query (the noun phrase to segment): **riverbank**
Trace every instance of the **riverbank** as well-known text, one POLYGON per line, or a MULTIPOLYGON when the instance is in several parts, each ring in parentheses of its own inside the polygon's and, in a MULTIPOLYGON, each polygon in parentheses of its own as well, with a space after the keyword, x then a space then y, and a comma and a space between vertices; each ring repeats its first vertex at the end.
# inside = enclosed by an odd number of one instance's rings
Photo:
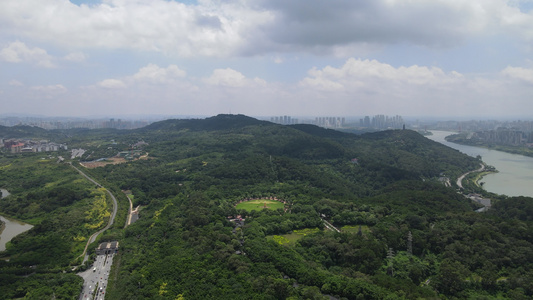
MULTIPOLYGON (((480 157, 487 166, 492 166, 498 171, 489 173, 483 174, 482 180, 479 181, 479 185, 486 191, 495 195, 516 196, 522 196, 533 197, 533 186, 531 182, 533 166, 533 157, 519 155, 487 148, 472 146, 452 142, 445 138, 457 132, 437 131, 433 130, 431 135, 426 137, 473 157, 480 157)), ((479 188, 472 183, 472 188, 479 189, 479 188)))
POLYGON ((1 237, 2 233, 4 230, 6 226, 6 223, 1 220, 0 221, 0 235, 1 237))
POLYGON ((483 186, 484 182, 481 182, 484 176, 496 173, 498 173, 499 172, 495 170, 491 171, 486 171, 486 170, 477 174, 476 175, 474 179, 472 180, 477 187, 483 188, 483 186))
POLYGON ((5 189, 1 189, 0 187, 0 198, 3 198, 1 199, 5 198, 11 194, 5 189))
POLYGON ((0 251, 4 251, 6 248, 6 244, 10 241, 16 236, 31 229, 33 225, 26 223, 1 215, 0 216, 0 220, 3 224, 3 230, 0 231, 0 251))
POLYGON ((463 189, 462 181, 463 181, 466 176, 472 173, 477 172, 481 172, 485 169, 485 165, 484 164, 480 164, 480 168, 476 170, 470 171, 467 172, 463 174, 459 177, 458 178, 456 183, 459 188, 463 189))
POLYGON ((483 141, 469 139, 466 133, 457 133, 446 137, 446 141, 462 145, 469 146, 484 148, 484 149, 500 151, 505 153, 521 155, 529 157, 533 157, 533 149, 528 147, 524 145, 518 145, 514 146, 512 145, 500 145, 491 143, 487 143, 483 141))

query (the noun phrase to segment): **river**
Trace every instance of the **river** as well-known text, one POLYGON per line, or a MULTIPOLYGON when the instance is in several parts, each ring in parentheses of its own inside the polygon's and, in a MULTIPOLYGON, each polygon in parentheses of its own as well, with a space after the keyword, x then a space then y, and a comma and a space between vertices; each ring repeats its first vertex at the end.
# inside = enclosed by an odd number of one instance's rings
POLYGON ((4 198, 10 195, 10 193, 8 191, 4 189, 0 189, 0 198, 4 198))
POLYGON ((11 239, 19 234, 24 232, 32 228, 33 226, 16 220, 0 216, 0 220, 5 224, 5 228, 0 234, 0 251, 4 251, 6 248, 6 243, 10 241, 11 239))
POLYGON ((432 140, 436 141, 474 157, 480 155, 485 163, 495 167, 498 171, 498 173, 489 174, 483 177, 482 182, 484 182, 483 188, 489 192, 511 196, 524 196, 533 197, 533 161, 533 157, 530 157, 477 147, 463 145, 447 142, 444 137, 455 133, 444 131, 430 131, 434 134, 427 137, 432 140))
MULTIPOLYGON (((0 220, 3 224, 2 228, 0 228, 0 251, 4 251, 6 248, 6 243, 10 241, 14 237, 19 234, 24 232, 32 228, 33 226, 16 220, 4 217, 0 215, 0 220)), ((0 189, 1 196, 0 198, 4 198, 10 195, 8 191, 4 189, 0 189)))

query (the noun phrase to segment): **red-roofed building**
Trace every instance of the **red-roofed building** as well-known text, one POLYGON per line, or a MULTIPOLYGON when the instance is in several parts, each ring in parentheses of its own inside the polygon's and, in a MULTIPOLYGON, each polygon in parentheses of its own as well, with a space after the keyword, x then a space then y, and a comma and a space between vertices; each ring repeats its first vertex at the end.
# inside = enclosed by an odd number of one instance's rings
POLYGON ((23 143, 17 142, 19 143, 12 144, 9 146, 11 154, 12 153, 20 153, 22 149, 25 146, 24 143, 23 143))

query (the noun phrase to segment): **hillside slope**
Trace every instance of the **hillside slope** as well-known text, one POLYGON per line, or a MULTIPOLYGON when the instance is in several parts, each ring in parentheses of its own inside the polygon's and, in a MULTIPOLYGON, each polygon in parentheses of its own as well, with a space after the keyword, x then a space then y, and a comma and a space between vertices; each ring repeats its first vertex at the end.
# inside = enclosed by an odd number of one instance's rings
MULTIPOLYGON (((138 143, 148 158, 87 170, 92 176, 114 191, 130 191, 135 206, 141 205, 140 219, 125 229, 116 228, 104 235, 100 241, 119 239, 121 247, 111 274, 105 299, 299 299, 398 299, 479 298, 526 299, 532 296, 533 264, 533 222, 520 211, 529 199, 511 199, 503 201, 489 214, 473 213, 476 206, 453 188, 446 187, 437 179, 443 175, 452 177, 478 167, 479 161, 408 130, 394 130, 358 135, 337 132, 310 125, 283 126, 240 115, 221 115, 203 120, 165 120, 140 129, 119 132, 83 130, 71 131, 71 139, 81 146, 85 143, 93 157, 131 148, 138 143), (254 207, 250 199, 261 199, 254 207)), ((68 270, 66 255, 47 257, 45 276, 21 276, 46 248, 30 247, 40 235, 56 236, 55 229, 69 227, 85 200, 88 205, 94 186, 84 187, 68 183, 68 189, 57 190, 54 185, 63 184, 63 174, 75 177, 68 165, 55 168, 54 182, 48 181, 52 174, 31 178, 30 171, 39 167, 33 162, 23 177, 13 168, 4 168, 2 175, 19 195, 4 202, 4 209, 21 217, 38 215, 43 221, 25 237, 20 237, 11 250, 25 255, 10 262, 0 261, 0 278, 0 288, 8 295, 22 297, 36 285, 48 298, 64 287, 51 288, 47 282, 62 280, 57 270, 68 270), (55 204, 46 206, 52 214, 34 209, 46 203, 55 204), (78 201, 66 201, 62 195, 78 195, 78 201)), ((82 236, 72 236, 65 230, 62 243, 52 244, 57 253, 69 253, 69 242, 82 236)), ((42 164, 36 154, 3 158, 1 167, 30 158, 42 164)), ((69 278, 64 286, 75 287, 76 281, 69 278)))

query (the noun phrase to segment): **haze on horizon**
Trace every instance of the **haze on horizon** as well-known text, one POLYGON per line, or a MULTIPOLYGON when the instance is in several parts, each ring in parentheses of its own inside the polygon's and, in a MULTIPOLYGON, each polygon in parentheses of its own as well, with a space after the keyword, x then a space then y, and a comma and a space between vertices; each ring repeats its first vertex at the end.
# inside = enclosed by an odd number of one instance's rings
POLYGON ((18 0, 0 2, 0 114, 32 114, 52 116, 139 115, 213 115, 230 112, 255 116, 282 115, 335 115, 354 116, 379 114, 411 116, 455 117, 528 117, 533 109, 533 46, 533 0, 436 0, 432 1, 372 0, 357 1, 329 0, 174 1, 170 0, 18 0))

